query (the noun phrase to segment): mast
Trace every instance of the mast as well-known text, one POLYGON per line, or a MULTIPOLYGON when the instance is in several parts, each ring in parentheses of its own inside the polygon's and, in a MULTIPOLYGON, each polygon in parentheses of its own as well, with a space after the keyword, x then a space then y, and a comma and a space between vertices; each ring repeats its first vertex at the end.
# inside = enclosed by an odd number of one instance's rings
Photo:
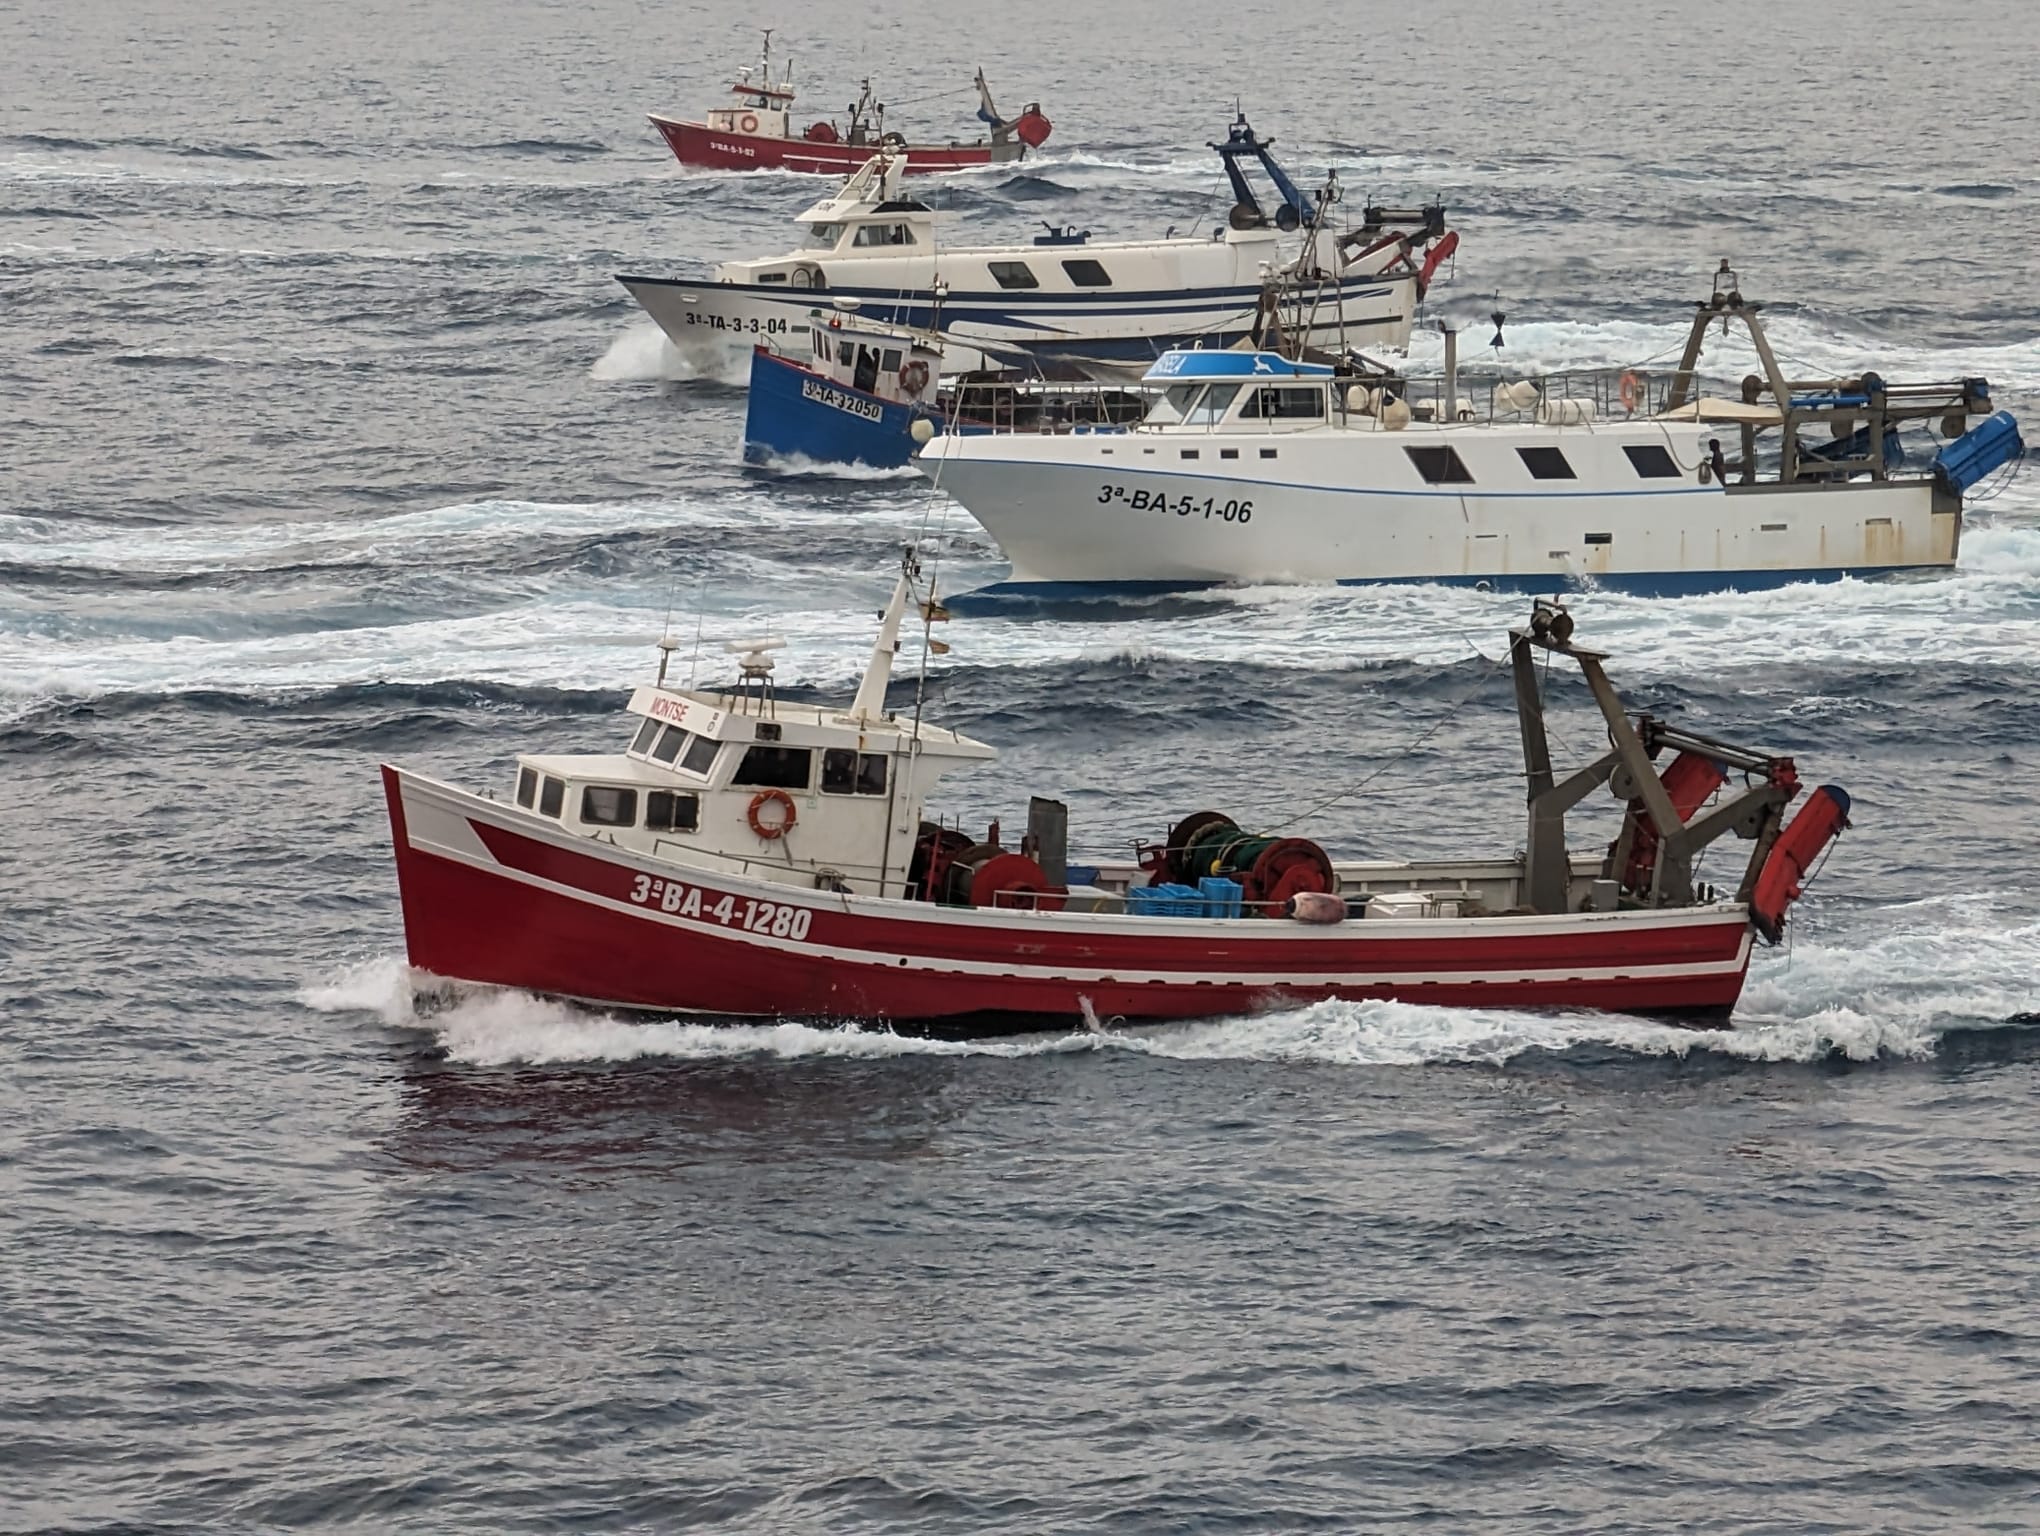
POLYGON ((891 598, 881 617, 881 623, 870 658, 849 712, 852 719, 866 724, 883 717, 886 691, 899 645, 899 632, 902 618, 911 594, 914 563, 910 552, 905 558, 891 598))

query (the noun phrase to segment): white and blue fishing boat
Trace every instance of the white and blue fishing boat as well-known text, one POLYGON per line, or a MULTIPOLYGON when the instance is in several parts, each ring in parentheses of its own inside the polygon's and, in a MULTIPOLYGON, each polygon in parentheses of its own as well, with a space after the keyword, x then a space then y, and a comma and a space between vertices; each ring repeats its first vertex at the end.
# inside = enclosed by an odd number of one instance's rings
POLYGON ((744 435, 744 461, 758 465, 820 463, 903 469, 920 446, 943 433, 1058 431, 1138 422, 1148 409, 1148 395, 1140 385, 1045 380, 1017 369, 943 375, 944 343, 940 335, 863 319, 856 311, 814 311, 809 317, 810 355, 790 356, 762 344, 753 351, 744 435))
POLYGON ((1269 352, 1171 351, 1147 373, 1164 391, 1137 427, 1063 435, 938 436, 916 461, 991 534, 1013 564, 1012 578, 986 593, 1047 599, 1224 584, 1436 582, 1539 592, 1586 586, 1667 595, 1952 569, 1957 557, 1965 492, 2025 453, 2016 420, 1994 407, 1985 379, 1899 385, 1868 371, 1851 379, 1788 379, 1725 262, 1711 299, 1699 304, 1679 368, 1480 381, 1458 372, 1450 336, 1442 379, 1374 379, 1269 352), (1700 340, 1714 323, 1742 323, 1762 363, 1734 399, 1700 394, 1700 340), (1900 435, 1904 425, 1938 426, 1942 445, 1922 433, 1900 435))
POLYGON ((948 365, 960 371, 1000 366, 1017 351, 1043 369, 1076 376, 1112 364, 1138 369, 1172 346, 1236 344, 1249 335, 1270 277, 1280 278, 1295 297, 1289 327, 1307 346, 1405 348, 1416 306, 1457 241, 1441 207, 1366 210, 1356 228, 1340 230, 1337 179, 1312 196, 1297 188, 1242 116, 1217 146, 1235 201, 1227 218, 1204 235, 1117 242, 1092 241, 1088 231, 1053 228, 1027 245, 972 245, 939 239, 940 214, 899 189, 904 164, 894 154, 875 154, 835 194, 802 212, 803 245, 785 255, 721 263, 707 279, 620 275, 619 280, 686 358, 704 371, 729 372, 760 342, 796 356, 805 355, 817 299, 849 299, 868 320, 926 330, 939 323, 949 342, 948 365), (1276 189, 1271 211, 1246 174, 1257 162, 1276 189))

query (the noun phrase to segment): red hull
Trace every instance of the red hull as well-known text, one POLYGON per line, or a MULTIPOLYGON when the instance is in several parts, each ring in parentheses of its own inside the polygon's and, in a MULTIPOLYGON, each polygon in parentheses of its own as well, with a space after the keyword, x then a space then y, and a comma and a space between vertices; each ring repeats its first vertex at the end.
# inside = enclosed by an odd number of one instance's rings
MULTIPOLYGON (((654 116, 650 117, 681 164, 714 169, 776 170, 845 176, 864 165, 877 150, 876 146, 714 131, 702 124, 654 116)), ((946 172, 1020 158, 1021 146, 1014 144, 998 155, 990 143, 967 145, 905 145, 905 170, 908 174, 946 172)))
POLYGON ((1494 918, 1416 923, 1360 922, 1316 930, 1283 922, 1068 919, 849 898, 663 865, 546 828, 546 823, 384 767, 411 965, 450 980, 505 986, 626 1009, 920 1024, 997 1020, 1033 1027, 1094 1014, 1154 1021, 1228 1014, 1334 998, 1481 1007, 1557 1007, 1723 1017, 1739 996, 1749 956, 1749 927, 1739 908, 1595 918, 1494 918))

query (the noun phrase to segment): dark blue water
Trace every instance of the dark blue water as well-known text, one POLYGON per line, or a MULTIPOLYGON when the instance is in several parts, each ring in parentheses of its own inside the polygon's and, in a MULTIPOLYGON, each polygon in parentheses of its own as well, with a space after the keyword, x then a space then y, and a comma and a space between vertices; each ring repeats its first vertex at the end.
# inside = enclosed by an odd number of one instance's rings
MULTIPOLYGON (((813 183, 676 174, 639 113, 702 107, 756 44, 739 7, 88 4, 0 12, 0 388, 0 1529, 86 1531, 1507 1531, 1929 1532, 2040 1529, 2040 1141, 2040 829, 2040 484, 2029 474, 1975 510, 1952 578, 1650 603, 1586 594, 1579 621, 1639 705, 1785 752, 1854 793, 1858 816, 1779 949, 1760 956, 1734 1031, 1692 1035, 1637 1020, 1342 1004, 1178 1028, 945 1045, 783 1026, 631 1025, 508 994, 422 1017, 411 1006, 375 766, 384 758, 495 786, 515 751, 613 745, 622 688, 649 676, 660 629, 786 633, 790 693, 847 690, 901 541, 920 539, 951 590, 999 577, 997 551, 916 479, 739 471, 740 393, 680 366, 608 277, 784 248, 813 183)), ((1335 162, 1356 196, 1447 199, 1467 242, 1437 305, 1464 319, 1501 303, 1522 368, 1633 362, 1672 346, 1717 259, 1733 257, 1791 360, 1913 377, 1979 372, 2040 421, 2040 21, 2025 4, 1670 7, 1664 3, 1026 7, 872 16, 809 2, 773 15, 819 110, 876 74, 902 126, 961 131, 972 64, 1058 122, 1047 157, 930 188, 965 228, 1023 239, 1041 218, 1134 235, 1204 219, 1234 93, 1308 178, 1335 162)), ((981 820, 1063 793, 1080 842, 1106 847, 1210 804, 1263 823, 1380 772, 1306 830, 1342 854, 1508 852, 1521 840, 1501 639, 1517 604, 1474 592, 1256 590, 1038 619, 957 622, 931 708, 1005 754, 951 783, 942 808, 981 820)), ((1596 744, 1577 692, 1560 692, 1554 724, 1568 750, 1596 744)))

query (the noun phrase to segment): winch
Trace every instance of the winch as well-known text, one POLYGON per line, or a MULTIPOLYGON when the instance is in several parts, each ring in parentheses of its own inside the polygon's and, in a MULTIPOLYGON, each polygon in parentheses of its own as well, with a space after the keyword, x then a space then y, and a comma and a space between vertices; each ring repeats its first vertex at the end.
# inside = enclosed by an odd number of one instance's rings
POLYGON ((1244 909, 1251 915, 1268 915, 1282 912, 1291 897, 1304 892, 1334 894, 1338 884, 1329 858, 1318 844, 1306 839, 1244 832, 1231 818, 1217 811, 1199 811, 1177 823, 1160 849, 1148 849, 1143 864, 1156 882, 1190 882, 1213 876, 1232 878, 1241 884, 1244 909))

